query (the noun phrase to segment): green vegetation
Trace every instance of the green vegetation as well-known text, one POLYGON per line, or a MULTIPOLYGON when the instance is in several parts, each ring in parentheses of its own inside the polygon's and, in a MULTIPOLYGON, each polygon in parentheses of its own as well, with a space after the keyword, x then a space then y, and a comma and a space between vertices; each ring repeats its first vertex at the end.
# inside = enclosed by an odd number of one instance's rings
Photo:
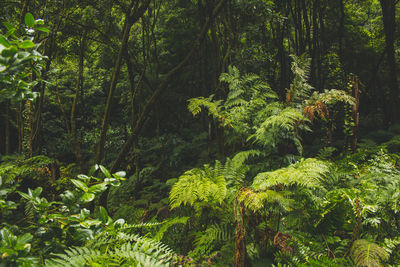
POLYGON ((335 1, 301 0, 179 0, 63 1, 26 0, 1 2, 0 28, 0 266, 325 266, 400 266, 400 90, 397 71, 400 39, 397 33, 400 4, 393 0, 341 0, 335 1))

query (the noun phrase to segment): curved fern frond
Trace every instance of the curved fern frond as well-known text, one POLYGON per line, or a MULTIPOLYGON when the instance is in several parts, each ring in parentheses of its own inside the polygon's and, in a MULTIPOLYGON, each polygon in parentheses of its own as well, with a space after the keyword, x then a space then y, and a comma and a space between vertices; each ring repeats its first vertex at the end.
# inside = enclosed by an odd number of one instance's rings
POLYGON ((296 184, 302 186, 311 188, 315 188, 320 186, 320 182, 323 178, 325 174, 329 173, 329 164, 323 161, 312 158, 307 159, 303 159, 300 161, 287 167, 279 169, 274 171, 260 173, 255 177, 252 188, 263 191, 273 186, 277 185, 281 185, 288 186, 296 184))
MULTIPOLYGON (((73 267, 92 266, 150 266, 168 266, 174 252, 164 244, 151 239, 134 234, 127 234, 120 232, 115 236, 108 236, 101 235, 99 242, 93 242, 93 248, 83 247, 76 247, 66 250, 64 254, 55 254, 53 258, 46 260, 46 266, 69 266, 73 267), (101 247, 106 244, 108 248, 105 250, 101 247)), ((97 236, 94 240, 98 240, 97 236)))
POLYGON ((194 206, 195 202, 212 203, 222 203, 227 193, 226 182, 222 172, 223 168, 220 162, 216 161, 215 167, 213 168, 206 164, 203 169, 193 169, 186 172, 180 177, 177 183, 175 183, 170 192, 170 196, 169 196, 171 208, 179 207, 181 204, 194 206))
POLYGON ((363 239, 359 239, 354 242, 350 251, 352 257, 357 267, 366 267, 364 266, 372 267, 376 267, 383 266, 383 262, 387 261, 389 258, 389 254, 382 248, 376 244, 367 240, 363 239))
POLYGON ((45 266, 54 266, 77 267, 90 265, 101 258, 102 254, 100 251, 91 249, 86 247, 72 247, 65 251, 65 254, 54 254, 52 258, 45 261, 45 266))
POLYGON ((212 251, 215 246, 217 241, 222 241, 225 243, 230 241, 234 239, 234 228, 232 224, 227 224, 215 225, 215 224, 207 227, 205 231, 198 232, 195 239, 194 243, 195 247, 194 251, 202 255, 209 255, 212 251))
POLYGON ((286 191, 281 191, 267 190, 259 192, 254 191, 249 188, 245 188, 241 190, 241 191, 238 197, 239 202, 242 202, 246 207, 254 212, 256 212, 264 208, 265 203, 274 204, 280 206, 283 210, 287 211, 291 211, 291 206, 294 201, 288 198, 290 192, 286 191))

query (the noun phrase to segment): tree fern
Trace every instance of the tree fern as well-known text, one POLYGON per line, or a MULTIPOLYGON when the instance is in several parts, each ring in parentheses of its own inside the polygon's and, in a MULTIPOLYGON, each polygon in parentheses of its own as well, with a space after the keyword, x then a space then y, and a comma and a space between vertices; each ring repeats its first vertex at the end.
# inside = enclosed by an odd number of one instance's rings
POLYGON ((357 267, 376 267, 383 266, 383 263, 388 260, 389 254, 382 248, 376 244, 367 240, 363 239, 359 239, 354 242, 351 249, 350 253, 357 267))

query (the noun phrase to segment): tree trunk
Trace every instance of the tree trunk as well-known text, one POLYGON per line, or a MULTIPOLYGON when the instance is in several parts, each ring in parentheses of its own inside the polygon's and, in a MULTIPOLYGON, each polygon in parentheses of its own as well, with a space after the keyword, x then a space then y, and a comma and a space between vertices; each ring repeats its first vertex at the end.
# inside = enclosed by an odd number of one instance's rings
POLYGON ((5 128, 5 155, 9 155, 10 153, 10 111, 10 103, 8 100, 5 106, 6 111, 5 128))
POLYGON ((222 7, 226 0, 220 0, 220 1, 213 11, 211 17, 207 18, 202 28, 198 37, 193 44, 192 48, 183 60, 166 74, 163 80, 154 92, 147 102, 140 115, 137 120, 135 127, 132 131, 130 136, 119 153, 112 166, 110 171, 116 171, 125 156, 131 147, 141 130, 154 103, 163 91, 169 81, 189 60, 192 56, 197 50, 207 31, 210 25, 210 21, 216 16, 222 7))
POLYGON ((392 123, 400 121, 400 116, 398 116, 398 105, 400 104, 399 97, 397 75, 396 69, 395 54, 394 44, 395 34, 395 0, 380 0, 383 18, 385 36, 386 48, 387 57, 390 77, 389 81, 390 81, 389 103, 390 107, 387 116, 392 123))
MULTIPOLYGON (((101 126, 100 137, 96 148, 95 163, 100 163, 103 158, 104 154, 104 149, 109 122, 109 117, 111 109, 111 103, 119 76, 122 63, 122 58, 127 46, 129 35, 131 28, 136 22, 140 18, 142 17, 144 13, 147 9, 149 5, 151 0, 144 0, 140 7, 134 8, 133 13, 131 11, 135 2, 132 0, 127 12, 122 36, 121 45, 117 57, 114 68, 106 102, 106 105, 103 117, 101 126)), ((135 4, 138 5, 138 2, 135 4)))
POLYGON ((70 126, 71 131, 71 135, 73 140, 73 145, 74 153, 79 164, 81 172, 85 171, 84 163, 81 150, 81 146, 80 141, 77 134, 76 117, 76 111, 78 103, 79 103, 83 85, 84 60, 84 55, 86 44, 86 40, 87 30, 84 30, 81 38, 80 45, 79 63, 78 68, 78 76, 76 84, 75 95, 72 106, 71 111, 70 120, 71 128, 70 126))

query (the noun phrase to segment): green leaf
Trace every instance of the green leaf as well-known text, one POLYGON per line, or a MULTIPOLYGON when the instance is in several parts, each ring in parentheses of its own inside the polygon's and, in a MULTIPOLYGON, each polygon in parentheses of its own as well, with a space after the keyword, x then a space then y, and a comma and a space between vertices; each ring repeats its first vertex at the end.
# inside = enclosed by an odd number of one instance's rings
POLYGON ((35 25, 44 25, 44 20, 42 19, 36 19, 35 21, 35 25))
POLYGON ((25 40, 19 44, 19 48, 20 47, 25 49, 34 47, 35 45, 32 41, 28 40, 25 40))
POLYGON ((27 194, 22 192, 17 192, 21 195, 20 196, 28 200, 31 200, 33 198, 27 194))
POLYGON ((87 202, 91 202, 95 197, 96 196, 92 193, 84 193, 81 197, 80 199, 84 202, 86 203, 87 202))
POLYGON ((3 24, 7 29, 9 31, 12 29, 14 29, 14 27, 11 23, 7 22, 3 22, 3 24))
POLYGON ((33 28, 35 24, 35 21, 33 15, 30 13, 26 13, 25 16, 25 25, 29 27, 29 28, 33 28))
POLYGON ((46 33, 50 33, 51 32, 50 29, 49 29, 45 27, 37 26, 35 29, 46 33))
POLYGON ((118 175, 117 176, 121 177, 125 177, 126 176, 126 172, 124 171, 120 171, 114 174, 118 175))
POLYGON ((103 223, 107 223, 108 222, 110 218, 105 208, 101 206, 100 206, 99 210, 100 216, 100 218, 103 223))
POLYGON ((0 34, 0 44, 7 48, 11 46, 10 45, 7 40, 4 36, 0 34))
POLYGON ((17 237, 17 243, 23 245, 24 245, 30 241, 32 240, 33 236, 29 233, 25 233, 24 235, 20 236, 17 237))
POLYGON ((1 53, 2 56, 8 58, 10 58, 14 56, 18 50, 17 47, 13 46, 9 46, 11 47, 2 50, 1 53))
POLYGON ((90 180, 90 177, 87 176, 83 174, 79 174, 78 176, 77 174, 77 178, 82 179, 80 180, 86 181, 86 182, 90 180))
POLYGON ((111 178, 112 177, 110 173, 104 166, 100 165, 99 166, 102 172, 107 178, 111 178))
POLYGON ((91 176, 99 169, 99 165, 97 164, 94 165, 94 167, 93 165, 89 171, 88 175, 91 176))
POLYGON ((105 183, 101 183, 99 184, 95 184, 97 185, 90 186, 88 192, 93 193, 95 194, 100 193, 106 190, 107 188, 107 184, 105 183))
POLYGON ((10 247, 14 247, 16 243, 16 236, 14 236, 7 228, 3 228, 5 229, 0 230, 0 236, 3 241, 6 245, 10 247))
POLYGON ((84 183, 81 181, 75 179, 71 179, 71 181, 76 187, 81 189, 82 191, 87 192, 88 192, 88 186, 84 183))

